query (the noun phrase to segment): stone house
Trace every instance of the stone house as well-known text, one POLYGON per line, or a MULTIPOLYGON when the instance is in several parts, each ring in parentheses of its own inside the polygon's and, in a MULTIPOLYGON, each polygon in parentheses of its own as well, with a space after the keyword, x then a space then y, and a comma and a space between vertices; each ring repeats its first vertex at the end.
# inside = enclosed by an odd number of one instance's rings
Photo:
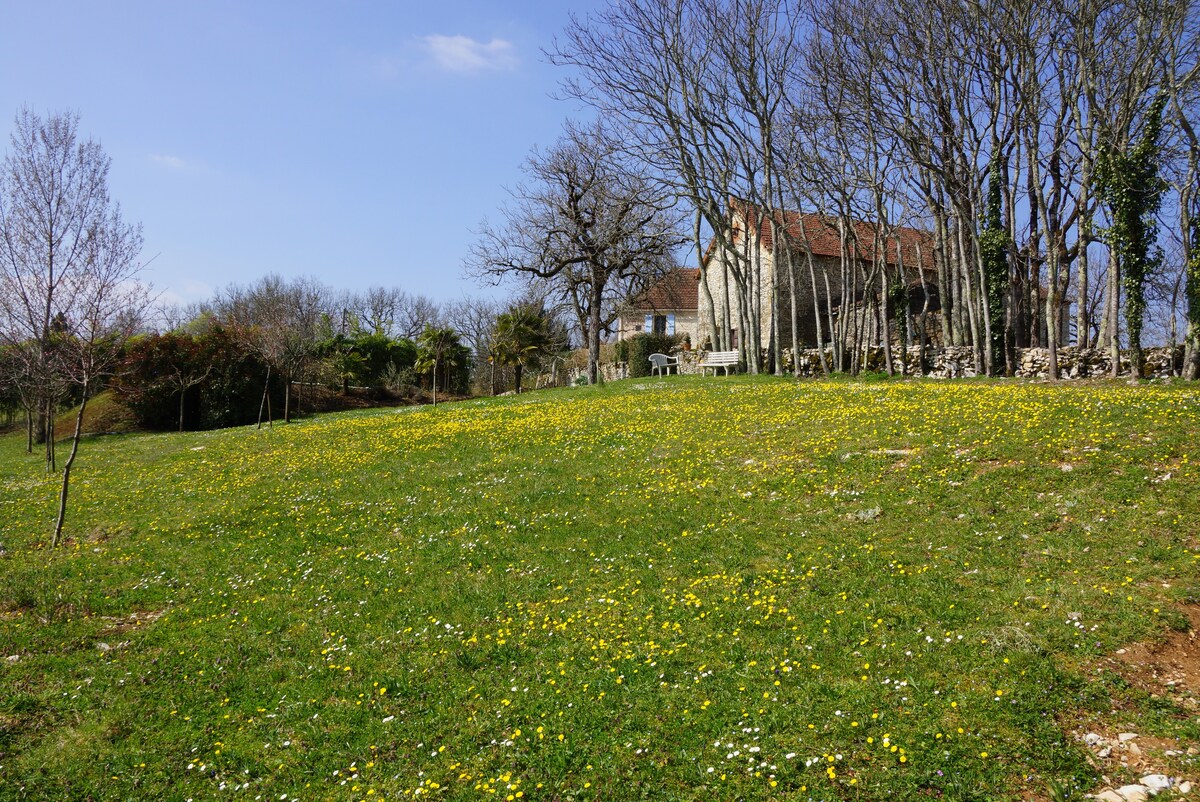
POLYGON ((645 291, 630 299, 621 309, 618 324, 618 339, 626 339, 637 334, 650 333, 673 335, 686 335, 691 345, 697 345, 699 312, 699 285, 700 271, 695 268, 679 268, 671 271, 645 291))
MULTIPOLYGON (((903 277, 912 322, 918 326, 923 311, 925 340, 932 347, 951 344, 943 342, 935 253, 936 245, 933 233, 910 227, 895 227, 878 244, 875 224, 863 220, 845 224, 821 214, 787 211, 768 218, 746 203, 730 201, 730 242, 722 247, 714 237, 703 258, 704 272, 694 268, 676 270, 629 303, 620 318, 619 339, 643 332, 686 333, 695 349, 718 343, 707 308, 711 297, 718 327, 728 324, 733 348, 743 347, 744 330, 757 330, 760 348, 768 349, 775 322, 782 347, 790 348, 792 340, 792 287, 796 296, 797 339, 801 348, 817 346, 819 314, 822 339, 829 343, 832 325, 849 343, 878 344, 882 338, 881 298, 883 279, 877 274, 868 285, 867 278, 885 263, 888 283, 903 277), (739 291, 736 275, 744 276, 745 292, 739 291)), ((1064 298, 1059 343, 1069 342, 1070 302, 1064 298)), ((894 322, 888 334, 896 342, 894 322)))
MULTIPOLYGON (((821 315, 823 339, 830 340, 829 321, 855 311, 846 324, 852 329, 861 324, 871 327, 872 319, 866 312, 864 281, 876 262, 876 233, 874 224, 860 220, 843 227, 837 219, 814 213, 782 212, 769 219, 749 206, 734 200, 731 205, 731 242, 723 248, 714 238, 705 255, 705 282, 712 299, 718 324, 728 319, 733 347, 741 345, 741 329, 747 325, 747 307, 757 307, 760 347, 767 348, 776 314, 779 320, 779 338, 786 347, 791 343, 791 297, 793 284, 796 296, 798 336, 801 347, 817 345, 817 314, 821 315), (734 276, 740 271, 746 278, 747 291, 740 298, 734 276), (860 269, 853 271, 842 271, 843 257, 860 269), (850 273, 851 286, 843 287, 843 272, 850 273)), ((911 312, 918 313, 928 304, 928 312, 938 312, 934 264, 934 240, 930 233, 907 227, 897 227, 879 244, 881 260, 887 264, 890 281, 903 274, 911 312)), ((697 342, 716 341, 705 310, 701 309, 697 342)), ((868 340, 878 340, 878 329, 864 332, 868 340)), ((878 293, 882 282, 877 276, 871 292, 878 293)))

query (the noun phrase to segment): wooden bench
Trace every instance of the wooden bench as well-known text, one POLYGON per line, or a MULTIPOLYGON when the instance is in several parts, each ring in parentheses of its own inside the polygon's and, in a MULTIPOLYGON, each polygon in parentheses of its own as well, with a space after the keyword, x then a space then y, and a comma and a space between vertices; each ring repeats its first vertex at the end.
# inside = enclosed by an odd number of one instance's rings
POLYGON ((712 351, 707 353, 698 364, 702 371, 702 375, 706 375, 707 368, 713 369, 715 377, 717 368, 724 368, 727 376, 731 367, 737 367, 739 363, 739 354, 737 350, 731 351, 712 351))

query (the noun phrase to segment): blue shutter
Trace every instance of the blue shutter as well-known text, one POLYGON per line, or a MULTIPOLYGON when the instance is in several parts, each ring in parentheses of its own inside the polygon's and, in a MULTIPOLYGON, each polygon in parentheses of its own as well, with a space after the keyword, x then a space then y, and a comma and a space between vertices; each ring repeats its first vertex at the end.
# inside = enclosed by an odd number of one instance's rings
POLYGON ((667 316, 666 331, 667 336, 673 336, 675 333, 675 314, 668 314, 667 316))
POLYGON ((645 314, 645 325, 644 329, 645 333, 653 333, 653 329, 654 317, 652 314, 645 314))

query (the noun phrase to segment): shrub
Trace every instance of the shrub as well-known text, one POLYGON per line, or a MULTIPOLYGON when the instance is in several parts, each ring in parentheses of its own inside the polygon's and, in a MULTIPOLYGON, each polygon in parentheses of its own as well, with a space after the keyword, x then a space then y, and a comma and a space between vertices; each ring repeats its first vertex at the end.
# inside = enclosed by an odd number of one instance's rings
POLYGON ((629 377, 643 377, 650 375, 649 355, 655 353, 669 354, 686 342, 686 335, 642 334, 638 334, 616 343, 616 358, 627 363, 629 377))
POLYGON ((354 350, 361 355, 364 361, 362 380, 369 387, 387 387, 388 377, 396 372, 411 372, 417 360, 417 350, 414 342, 405 338, 393 339, 381 334, 374 334, 361 336, 354 343, 354 350))
MULTIPOLYGON (((257 419, 266 367, 246 346, 243 341, 224 328, 215 325, 206 333, 195 336, 177 333, 144 337, 131 344, 113 389, 119 400, 133 412, 139 426, 149 429, 172 430, 179 426, 180 401, 178 385, 170 378, 179 372, 204 377, 201 383, 187 388, 184 403, 184 429, 209 429, 249 423, 257 419)), ((272 382, 272 399, 277 405, 282 399, 282 385, 272 382)))

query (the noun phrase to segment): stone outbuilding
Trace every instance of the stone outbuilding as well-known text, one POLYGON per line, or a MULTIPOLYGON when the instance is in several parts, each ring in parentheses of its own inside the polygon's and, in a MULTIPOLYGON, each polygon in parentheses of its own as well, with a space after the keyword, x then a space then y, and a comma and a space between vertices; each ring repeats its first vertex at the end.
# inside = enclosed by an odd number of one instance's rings
POLYGON ((699 293, 700 270, 693 268, 679 268, 670 271, 665 276, 642 293, 629 300, 621 311, 619 318, 618 339, 626 339, 637 334, 652 333, 671 335, 686 335, 691 345, 698 345, 699 293))

